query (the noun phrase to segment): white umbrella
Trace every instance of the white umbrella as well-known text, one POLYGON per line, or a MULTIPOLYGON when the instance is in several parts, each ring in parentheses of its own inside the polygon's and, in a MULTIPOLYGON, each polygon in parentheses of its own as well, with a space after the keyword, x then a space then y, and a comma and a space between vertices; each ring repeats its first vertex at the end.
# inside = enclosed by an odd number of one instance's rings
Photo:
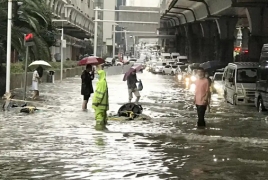
POLYGON ((44 67, 51 67, 51 65, 47 62, 43 60, 37 60, 33 62, 27 67, 41 66, 44 67))

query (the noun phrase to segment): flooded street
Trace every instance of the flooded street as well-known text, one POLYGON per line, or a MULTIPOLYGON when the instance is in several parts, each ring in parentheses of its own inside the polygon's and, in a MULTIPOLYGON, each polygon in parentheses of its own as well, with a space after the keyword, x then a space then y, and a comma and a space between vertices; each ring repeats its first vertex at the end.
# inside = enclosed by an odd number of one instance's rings
MULTIPOLYGON (((185 90, 185 85, 171 76, 154 75, 148 72, 136 75, 143 81, 144 89, 141 93, 141 102, 145 114, 153 118, 149 121, 109 121, 108 132, 96 131, 93 111, 91 107, 87 113, 81 110, 82 97, 80 93, 80 77, 67 79, 62 83, 40 85, 40 96, 44 100, 35 105, 41 109, 34 114, 22 114, 15 110, 7 112, 0 112, 0 165, 1 169, 0 178, 5 180, 18 179, 53 179, 57 180, 70 179, 80 180, 84 179, 99 180, 142 179, 208 180, 266 180, 268 176, 268 120, 267 113, 259 114, 255 107, 245 106, 233 106, 224 102, 222 98, 217 95, 213 95, 211 112, 206 115, 207 128, 203 130, 196 130, 197 115, 193 105, 193 95, 191 91, 185 90)), ((111 76, 107 77, 110 99, 110 113, 116 113, 120 106, 128 101, 127 83, 122 81, 123 75, 118 76, 111 76)))

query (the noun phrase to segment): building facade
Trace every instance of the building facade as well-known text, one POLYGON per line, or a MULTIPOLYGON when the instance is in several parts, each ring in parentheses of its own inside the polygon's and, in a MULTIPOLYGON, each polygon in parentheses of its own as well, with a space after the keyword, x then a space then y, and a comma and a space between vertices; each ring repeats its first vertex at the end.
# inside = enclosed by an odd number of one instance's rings
POLYGON ((124 39, 124 51, 129 51, 135 45, 133 44, 138 42, 134 40, 136 36, 137 36, 144 35, 142 36, 151 35, 156 35, 157 33, 157 29, 159 28, 160 16, 159 8, 157 7, 148 7, 128 6, 120 6, 120 10, 141 11, 149 11, 147 12, 138 13, 128 12, 120 12, 119 15, 119 20, 122 21, 126 21, 145 22, 144 24, 130 23, 119 23, 119 26, 124 28, 126 31, 126 36, 124 39), (148 22, 150 22, 150 24, 145 24, 148 22), (153 21, 154 24, 151 24, 153 21))
MULTIPOLYGON (((98 22, 98 38, 97 45, 98 43, 97 50, 97 56, 102 56, 100 57, 107 56, 111 56, 112 54, 113 33, 113 24, 115 23, 107 22, 98 22)), ((95 0, 95 5, 94 3, 95 8, 97 7, 101 9, 104 9, 115 10, 117 0, 95 0)), ((98 15, 98 19, 103 20, 108 20, 112 21, 116 20, 116 15, 114 11, 99 11, 98 15)))
MULTIPOLYGON (((110 56, 112 55, 113 43, 113 26, 115 23, 108 22, 104 22, 103 25, 103 37, 104 51, 104 55, 110 56)), ((116 19, 116 13, 113 11, 104 11, 103 14, 103 18, 104 20, 108 20, 115 21, 116 19)), ((116 0, 108 0, 110 1, 105 0, 104 3, 104 9, 108 9, 115 10, 116 6, 116 0)))
MULTIPOLYGON (((117 55, 118 53, 119 48, 124 46, 124 34, 123 32, 119 32, 115 34, 116 52, 117 55)), ((121 6, 126 6, 126 0, 117 0, 117 5, 115 9, 118 10, 119 10, 121 6)), ((120 12, 116 12, 116 20, 119 21, 120 19, 120 12)), ((119 26, 116 26, 116 31, 123 31, 123 28, 119 26)))
MULTIPOLYGON (((64 38, 66 41, 66 47, 63 51, 63 60, 68 59, 75 60, 79 58, 79 54, 83 54, 83 51, 85 47, 85 40, 89 40, 93 36, 94 32, 94 21, 93 23, 94 12, 93 8, 94 8, 93 0, 46 0, 47 4, 51 9, 54 17, 53 21, 57 27, 63 29, 64 34, 64 38)), ((57 45, 51 48, 51 54, 54 60, 61 58, 60 43, 60 35, 57 45), (60 56, 55 56, 58 54, 60 56)))

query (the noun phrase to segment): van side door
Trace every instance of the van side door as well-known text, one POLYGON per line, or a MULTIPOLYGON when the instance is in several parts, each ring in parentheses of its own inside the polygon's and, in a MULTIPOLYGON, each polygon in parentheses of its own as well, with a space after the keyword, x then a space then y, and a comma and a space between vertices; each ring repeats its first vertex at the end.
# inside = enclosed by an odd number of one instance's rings
POLYGON ((266 67, 267 63, 265 62, 263 63, 261 63, 258 69, 258 75, 256 83, 256 90, 261 97, 263 101, 264 106, 267 107, 268 107, 268 73, 267 75, 268 71, 268 68, 266 67))
POLYGON ((228 99, 232 99, 235 92, 235 69, 232 68, 228 68, 226 79, 225 83, 226 82, 225 88, 226 86, 227 97, 228 99))

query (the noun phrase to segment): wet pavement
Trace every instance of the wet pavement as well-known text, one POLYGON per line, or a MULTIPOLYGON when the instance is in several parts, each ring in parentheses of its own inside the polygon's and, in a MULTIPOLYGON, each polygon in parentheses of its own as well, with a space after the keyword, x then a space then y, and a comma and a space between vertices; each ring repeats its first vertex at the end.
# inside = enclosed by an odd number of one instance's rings
MULTIPOLYGON (((185 85, 170 76, 155 75, 146 72, 137 76, 143 80, 144 89, 141 93, 141 102, 144 108, 144 113, 152 117, 151 121, 109 121, 108 132, 95 131, 94 126, 94 115, 91 109, 87 112, 81 111, 80 81, 79 77, 67 79, 62 84, 40 84, 42 102, 35 103, 40 111, 30 115, 18 113, 18 109, 7 112, 0 112, 0 166, 1 170, 0 179, 51 179, 55 180, 68 179, 80 180, 85 179, 99 180, 140 179, 171 179, 190 180, 194 179, 203 180, 253 180, 268 179, 268 121, 267 114, 258 114, 255 107, 243 106, 233 106, 224 102, 222 98, 217 95, 212 96, 212 112, 207 114, 206 119, 208 127, 204 130, 197 130, 195 126, 196 122, 196 113, 192 103, 193 99, 192 92, 185 89, 185 85)), ((108 77, 110 101, 110 113, 117 112, 118 108, 127 101, 127 92, 126 83, 122 81, 123 75, 108 77)))

